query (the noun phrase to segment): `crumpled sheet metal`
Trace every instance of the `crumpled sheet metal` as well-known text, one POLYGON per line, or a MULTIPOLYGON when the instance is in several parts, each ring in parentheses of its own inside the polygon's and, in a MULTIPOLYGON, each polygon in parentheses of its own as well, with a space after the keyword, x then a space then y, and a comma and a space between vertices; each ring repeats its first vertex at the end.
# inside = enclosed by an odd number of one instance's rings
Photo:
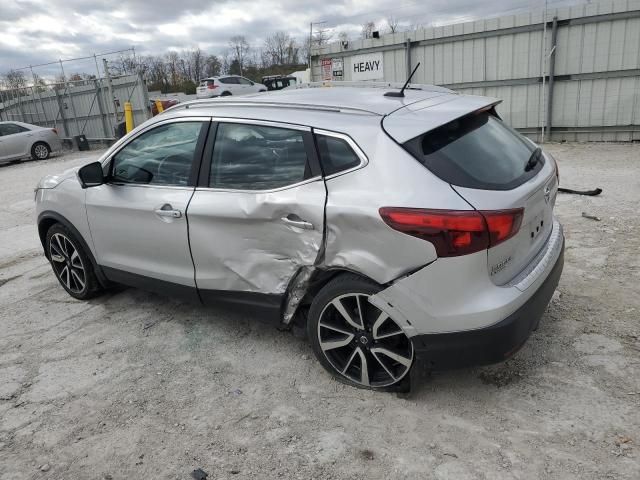
POLYGON ((271 294, 284 294, 291 280, 301 268, 314 265, 322 248, 323 238, 324 206, 326 191, 323 182, 319 180, 290 189, 256 194, 251 192, 203 190, 196 191, 189 206, 189 228, 192 253, 196 267, 196 278, 199 289, 230 290, 271 294), (313 225, 314 229, 302 229, 291 225, 282 220, 289 215, 295 215, 313 225))
POLYGON ((284 324, 289 324, 293 318, 297 310, 309 287, 311 278, 316 269, 315 267, 311 266, 301 268, 291 282, 287 294, 284 304, 285 306, 282 320, 284 324))

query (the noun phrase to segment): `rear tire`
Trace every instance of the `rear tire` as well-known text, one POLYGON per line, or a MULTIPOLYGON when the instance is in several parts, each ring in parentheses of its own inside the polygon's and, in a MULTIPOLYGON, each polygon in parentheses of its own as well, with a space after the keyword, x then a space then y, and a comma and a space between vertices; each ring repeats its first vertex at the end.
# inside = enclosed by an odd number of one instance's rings
POLYGON ((368 301, 369 297, 379 292, 383 288, 373 282, 352 274, 344 274, 333 279, 320 290, 311 304, 307 324, 307 334, 316 357, 323 367, 339 381, 355 387, 378 390, 387 390, 397 387, 410 372, 414 359, 413 345, 400 326, 391 318, 368 301))
POLYGON ((51 150, 49 145, 43 142, 37 142, 32 146, 31 153, 33 160, 44 160, 50 157, 51 150))
POLYGON ((91 260, 83 248, 81 243, 71 231, 61 224, 56 223, 47 231, 45 244, 48 257, 56 277, 62 286, 72 297, 82 300, 87 300, 94 297, 103 291, 95 274, 91 260))

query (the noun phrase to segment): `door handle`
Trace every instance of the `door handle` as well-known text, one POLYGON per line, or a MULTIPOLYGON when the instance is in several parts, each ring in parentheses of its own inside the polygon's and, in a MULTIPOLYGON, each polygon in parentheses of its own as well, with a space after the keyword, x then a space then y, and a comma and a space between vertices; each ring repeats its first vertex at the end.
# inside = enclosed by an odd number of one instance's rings
POLYGON ((302 229, 309 230, 313 230, 314 227, 312 223, 303 220, 298 216, 294 214, 288 214, 290 215, 280 218, 285 224, 302 229))
POLYGON ((158 215, 158 216, 174 218, 179 218, 182 216, 182 212, 179 210, 173 209, 171 205, 167 204, 166 204, 159 208, 154 210, 154 213, 158 215))

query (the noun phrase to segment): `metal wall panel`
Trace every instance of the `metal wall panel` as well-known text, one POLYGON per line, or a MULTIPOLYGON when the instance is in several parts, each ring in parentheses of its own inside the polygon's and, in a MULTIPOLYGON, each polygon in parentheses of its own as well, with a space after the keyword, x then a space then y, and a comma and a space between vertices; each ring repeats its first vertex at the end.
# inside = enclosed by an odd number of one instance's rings
POLYGON ((548 10, 546 18, 547 22, 546 39, 543 34, 543 15, 541 11, 428 28, 370 39, 350 42, 347 51, 337 42, 314 52, 312 65, 313 79, 319 80, 321 58, 328 56, 342 56, 345 62, 345 81, 350 79, 350 57, 384 48, 384 81, 403 82, 407 75, 405 41, 410 38, 412 67, 421 62, 421 68, 417 71, 414 82, 450 86, 462 92, 496 97, 503 100, 497 111, 515 127, 540 140, 539 132, 546 121, 548 82, 542 87, 542 77, 549 72, 548 56, 551 48, 551 21, 555 15, 558 19, 557 44, 555 50, 555 76, 551 123, 555 130, 550 138, 557 140, 630 140, 640 138, 640 0, 603 0, 587 4, 548 10))
MULTIPOLYGON (((109 99, 106 79, 80 81, 68 86, 60 84, 39 92, 29 87, 17 92, 3 92, 4 101, 0 110, 0 119, 19 121, 58 129, 60 137, 67 138, 83 134, 90 139, 110 139, 114 137, 114 128, 116 121, 114 117, 114 104, 109 99)), ((124 121, 123 114, 124 103, 129 100, 132 104, 135 125, 142 124, 150 115, 147 87, 138 75, 113 78, 113 94, 120 104, 118 108, 118 122, 124 121)))

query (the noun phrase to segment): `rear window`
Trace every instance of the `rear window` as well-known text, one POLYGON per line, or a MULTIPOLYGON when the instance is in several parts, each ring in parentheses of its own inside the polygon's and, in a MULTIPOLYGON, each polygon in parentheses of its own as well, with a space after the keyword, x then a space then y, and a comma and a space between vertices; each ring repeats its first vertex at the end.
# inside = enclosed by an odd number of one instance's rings
POLYGON ((317 142, 320 159, 325 176, 327 176, 356 167, 362 163, 360 159, 345 140, 331 136, 317 135, 317 142))
POLYGON ((488 112, 477 113, 453 121, 406 142, 403 146, 426 167, 441 179, 454 185, 470 188, 492 190, 507 190, 517 187, 536 175, 544 163, 543 156, 533 169, 525 172, 525 167, 536 147, 516 131, 504 124, 499 118, 488 112))

